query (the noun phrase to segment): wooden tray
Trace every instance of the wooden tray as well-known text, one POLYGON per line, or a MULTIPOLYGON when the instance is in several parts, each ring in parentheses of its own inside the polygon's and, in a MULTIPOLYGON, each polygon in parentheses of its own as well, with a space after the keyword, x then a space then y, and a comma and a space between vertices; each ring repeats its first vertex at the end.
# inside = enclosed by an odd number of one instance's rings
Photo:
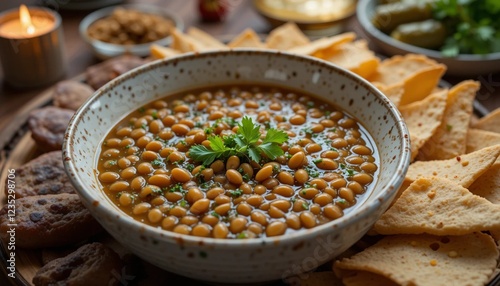
MULTIPOLYGON (((6 204, 5 187, 8 170, 17 168, 32 159, 40 155, 37 150, 35 144, 27 127, 27 121, 30 111, 44 106, 51 105, 54 86, 44 91, 38 96, 33 99, 17 112, 15 116, 16 120, 11 123, 6 129, 0 131, 0 208, 6 204)), ((30 282, 38 270, 43 265, 41 259, 41 250, 30 250, 16 249, 16 275, 15 279, 8 278, 12 285, 29 286, 34 285, 30 282)), ((201 281, 194 281, 156 268, 148 264, 148 268, 153 268, 153 270, 143 269, 148 273, 142 273, 141 278, 137 283, 134 281, 133 285, 162 285, 167 282, 176 284, 192 284, 201 285, 201 281)), ((109 235, 104 235, 98 239, 110 246, 122 256, 128 252, 109 235)), ((6 245, 1 241, 0 257, 2 266, 2 275, 7 278, 7 256, 6 245)), ((478 117, 484 116, 489 111, 476 100, 474 104, 475 115, 478 117)), ((495 279, 488 284, 488 286, 500 285, 500 274, 495 279)), ((81 74, 71 80, 81 81, 85 81, 85 75, 81 74)), ((328 264, 320 267, 319 270, 331 270, 331 266, 328 264)), ((445 82, 441 82, 439 86, 446 87, 451 86, 445 82)), ((285 285, 280 280, 273 284, 274 285, 285 285)))

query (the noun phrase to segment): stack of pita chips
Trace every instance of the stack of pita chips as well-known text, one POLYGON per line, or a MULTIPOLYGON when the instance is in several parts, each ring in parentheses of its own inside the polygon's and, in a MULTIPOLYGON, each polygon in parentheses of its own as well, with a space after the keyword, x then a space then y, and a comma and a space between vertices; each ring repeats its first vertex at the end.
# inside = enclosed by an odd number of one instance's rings
POLYGON ((355 33, 346 33, 310 41, 294 23, 287 23, 271 31, 265 39, 250 29, 245 30, 226 45, 199 29, 190 28, 185 34, 175 30, 172 35, 173 41, 170 47, 151 46, 152 56, 159 58, 171 57, 186 52, 197 52, 245 47, 271 49, 320 58, 352 71, 371 82, 391 100, 404 117, 411 137, 412 161, 402 187, 392 205, 375 224, 371 233, 377 234, 378 242, 353 255, 334 261, 333 272, 320 272, 310 273, 301 281, 303 285, 485 285, 496 274, 499 255, 497 243, 500 239, 500 123, 500 109, 478 120, 473 121, 473 103, 480 86, 476 81, 468 80, 451 87, 441 87, 439 83, 446 70, 445 66, 422 55, 411 54, 383 59, 377 57, 364 40, 356 40, 355 33))

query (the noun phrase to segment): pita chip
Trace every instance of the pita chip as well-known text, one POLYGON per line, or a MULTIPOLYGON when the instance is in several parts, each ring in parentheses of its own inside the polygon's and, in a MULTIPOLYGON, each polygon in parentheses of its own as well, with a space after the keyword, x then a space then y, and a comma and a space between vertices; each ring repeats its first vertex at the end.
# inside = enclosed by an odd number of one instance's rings
POLYGON ((238 35, 231 41, 228 43, 228 47, 233 48, 240 48, 244 47, 255 48, 265 48, 265 45, 261 42, 260 38, 256 33, 254 30, 248 28, 238 35))
POLYGON ((423 55, 413 54, 408 54, 404 56, 397 55, 382 61, 378 67, 377 72, 367 79, 372 82, 377 82, 382 84, 388 86, 402 82, 416 73, 426 69, 440 65, 435 61, 423 55))
POLYGON ((466 153, 468 153, 476 151, 489 146, 500 144, 500 133, 490 132, 492 131, 487 131, 479 129, 469 128, 467 135, 466 144, 466 153))
POLYGON ((475 233, 462 236, 453 236, 441 237, 429 235, 399 235, 385 237, 374 245, 350 258, 335 262, 334 267, 334 272, 346 282, 351 277, 357 275, 366 276, 367 283, 347 284, 345 285, 404 285, 408 286, 427 285, 439 286, 460 285, 485 285, 493 274, 496 267, 499 253, 494 241, 489 235, 481 233, 475 233), (384 278, 393 282, 388 284, 381 284, 376 281, 377 276, 384 278), (371 272, 372 276, 365 275, 361 272, 371 272), (375 284, 369 283, 374 280, 375 284))
POLYGON ((441 123, 446 106, 447 90, 443 90, 443 91, 435 93, 420 101, 416 102, 400 107, 399 109, 407 125, 411 138, 412 159, 418 154, 418 150, 432 137, 441 124, 441 123))
POLYGON ((452 158, 466 152, 466 145, 467 133, 469 128, 469 124, 473 111, 473 104, 476 93, 480 86, 478 82, 469 80, 460 83, 453 87, 448 93, 447 104, 442 123, 430 140, 421 148, 417 160, 442 160, 452 158))
POLYGON ((299 46, 305 45, 311 42, 306 35, 302 32, 296 24, 292 22, 288 22, 276 28, 271 31, 266 39, 266 44, 267 48, 279 50, 283 51, 299 46))
POLYGON ((434 90, 438 83, 440 79, 446 71, 446 66, 441 64, 434 66, 423 69, 404 79, 404 93, 401 99, 400 105, 405 105, 417 101, 421 100, 430 94, 434 90))
POLYGON ((187 35, 188 35, 195 39, 203 45, 203 50, 223 50, 228 49, 228 47, 218 40, 209 34, 200 29, 199 29, 195 27, 190 27, 187 31, 187 35))
POLYGON ((300 46, 287 50, 288 52, 303 55, 309 55, 324 59, 328 57, 332 53, 338 49, 341 45, 353 41, 356 37, 355 33, 349 32, 326 38, 321 38, 310 43, 305 45, 300 46))
POLYGON ((473 194, 480 196, 486 199, 492 203, 500 205, 500 163, 496 162, 468 188, 473 194))
POLYGON ((379 83, 374 83, 375 86, 385 95, 393 102, 396 107, 399 107, 401 98, 403 96, 404 92, 404 85, 403 83, 395 84, 390 86, 386 86, 379 83))
POLYGON ((150 52, 153 57, 157 59, 168 58, 175 56, 180 54, 180 52, 171 48, 158 45, 159 44, 152 44, 150 47, 150 52))
POLYGON ((359 75, 364 78, 366 78, 375 72, 379 64, 380 60, 379 58, 375 56, 374 52, 368 49, 368 43, 364 40, 357 40, 359 41, 345 43, 339 46, 337 50, 333 51, 330 55, 325 55, 324 59, 337 65, 347 69, 359 75))
POLYGON ((490 113, 483 117, 478 120, 473 126, 475 128, 489 131, 494 132, 500 133, 500 108, 497 108, 490 113))
POLYGON ((179 51, 180 53, 195 52, 203 50, 203 45, 199 41, 192 37, 183 33, 177 29, 175 28, 171 31, 172 41, 170 47, 175 50, 179 51))
POLYGON ((481 231, 500 230, 500 205, 493 204, 486 199, 473 194, 465 188, 449 180, 437 177, 421 178, 412 183, 374 225, 374 229, 377 233, 386 235, 399 234, 419 234, 426 233, 436 235, 463 235, 481 231))
POLYGON ((410 165, 407 173, 405 179, 411 182, 423 177, 432 177, 434 176, 448 179, 459 185, 467 188, 480 176, 487 171, 490 166, 495 162, 500 153, 500 145, 494 145, 474 152, 446 160, 424 161, 418 161, 410 165))

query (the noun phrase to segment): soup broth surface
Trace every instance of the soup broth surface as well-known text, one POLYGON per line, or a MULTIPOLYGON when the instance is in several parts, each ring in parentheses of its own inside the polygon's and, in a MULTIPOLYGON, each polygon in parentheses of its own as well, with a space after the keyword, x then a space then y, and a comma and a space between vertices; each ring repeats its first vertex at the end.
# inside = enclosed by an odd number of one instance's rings
POLYGON ((358 121, 333 105, 310 95, 281 87, 250 85, 228 85, 197 89, 169 96, 141 107, 126 117, 111 130, 103 142, 98 158, 98 178, 106 195, 126 214, 143 223, 169 231, 203 237, 226 238, 251 238, 277 236, 318 226, 341 217, 363 199, 376 183, 380 159, 372 139, 358 121), (245 144, 247 138, 242 133, 243 121, 259 133, 253 143, 245 144), (204 150, 205 158, 196 157, 196 150, 204 150))

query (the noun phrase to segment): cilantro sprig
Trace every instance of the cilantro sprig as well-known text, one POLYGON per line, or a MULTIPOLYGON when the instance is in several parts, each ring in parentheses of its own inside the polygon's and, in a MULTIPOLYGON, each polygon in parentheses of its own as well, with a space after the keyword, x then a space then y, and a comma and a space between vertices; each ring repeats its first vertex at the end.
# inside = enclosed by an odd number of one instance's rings
POLYGON ((453 57, 459 54, 485 54, 495 52, 500 52, 500 21, 497 20, 500 16, 500 1, 496 0, 437 0, 432 2, 433 8, 434 18, 438 20, 444 24, 449 34, 441 51, 444 56, 453 57))
POLYGON ((222 137, 216 135, 208 137, 209 143, 209 148, 203 145, 198 145, 192 146, 189 150, 189 155, 193 160, 201 163, 207 166, 217 159, 227 160, 231 156, 235 155, 241 158, 257 162, 261 160, 261 154, 272 160, 284 154, 280 146, 283 143, 289 138, 286 132, 272 128, 268 129, 265 137, 260 145, 258 142, 261 136, 259 124, 253 122, 251 118, 245 116, 238 124, 238 130, 236 134, 222 137))

